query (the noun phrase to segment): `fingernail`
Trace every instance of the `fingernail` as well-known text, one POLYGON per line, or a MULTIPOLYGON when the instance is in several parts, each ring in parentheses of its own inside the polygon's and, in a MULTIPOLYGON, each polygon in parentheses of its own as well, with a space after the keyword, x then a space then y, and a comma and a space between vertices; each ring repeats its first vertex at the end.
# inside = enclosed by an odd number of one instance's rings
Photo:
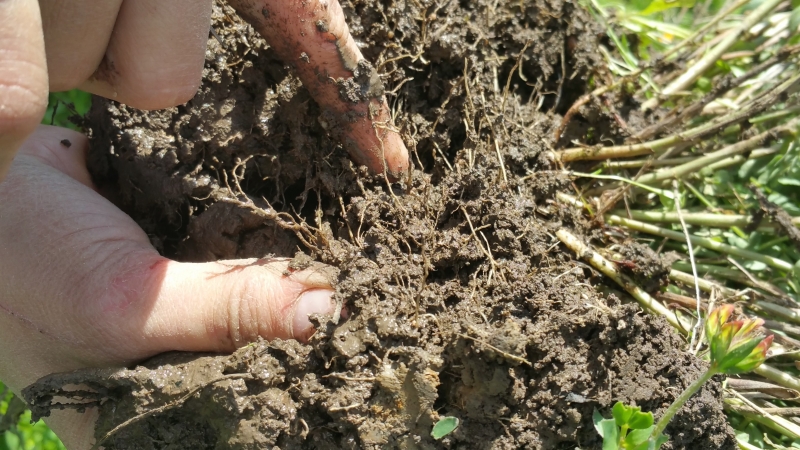
POLYGON ((314 330, 313 326, 308 317, 314 314, 330 314, 335 310, 335 305, 332 299, 333 291, 324 289, 316 289, 304 292, 297 302, 295 309, 293 323, 293 329, 295 338, 302 340, 306 340, 313 334, 314 330))

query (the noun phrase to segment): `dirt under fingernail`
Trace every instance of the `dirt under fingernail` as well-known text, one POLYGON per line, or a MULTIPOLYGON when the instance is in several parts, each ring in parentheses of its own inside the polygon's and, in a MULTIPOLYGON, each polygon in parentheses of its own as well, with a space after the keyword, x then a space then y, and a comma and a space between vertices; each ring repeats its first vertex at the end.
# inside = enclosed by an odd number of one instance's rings
MULTIPOLYGON (((496 3, 492 0, 447 3, 446 9, 424 2, 342 1, 352 33, 382 77, 399 125, 413 137, 412 177, 394 185, 351 164, 344 149, 316 119, 323 114, 290 69, 224 4, 214 4, 214 29, 225 45, 210 38, 204 82, 196 97, 184 107, 146 113, 95 98, 90 118, 93 134, 91 164, 96 181, 119 191, 124 207, 144 228, 162 254, 187 261, 294 255, 298 247, 316 260, 340 269, 333 298, 348 310, 347 320, 311 318, 318 330, 308 344, 291 341, 260 341, 229 355, 165 355, 135 369, 116 372, 89 371, 47 379, 38 387, 42 397, 66 383, 103 387, 98 436, 161 405, 174 405, 120 428, 103 444, 105 448, 227 448, 464 448, 533 449, 600 448, 602 442, 591 421, 594 409, 608 417, 615 401, 634 404, 657 415, 704 370, 705 363, 683 351, 684 341, 664 320, 648 315, 552 237, 560 227, 588 241, 604 235, 581 211, 556 201, 556 192, 572 192, 571 180, 546 156, 563 113, 589 89, 589 78, 603 62, 598 46, 604 30, 574 3, 551 0, 496 3), (430 436, 433 424, 446 415, 460 418, 459 429, 438 442, 430 436), (510 94, 502 92, 510 76, 510 94), (518 66, 515 59, 528 43, 518 66)), ((667 427, 671 449, 736 449, 736 441, 722 409, 720 384, 707 384, 667 427)), ((669 260, 643 245, 621 244, 620 258, 647 289, 658 290, 669 272, 669 260)), ((566 143, 593 126, 594 134, 621 143, 626 135, 601 104, 591 104, 560 135, 566 143)), ((647 119, 630 107, 624 111, 627 127, 647 126, 647 119)))

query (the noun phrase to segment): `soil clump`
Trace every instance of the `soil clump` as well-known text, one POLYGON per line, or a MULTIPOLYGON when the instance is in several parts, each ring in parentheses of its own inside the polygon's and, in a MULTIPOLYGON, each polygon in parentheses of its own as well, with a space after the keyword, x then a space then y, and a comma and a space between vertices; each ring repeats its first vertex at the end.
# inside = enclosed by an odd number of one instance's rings
MULTIPOLYGON (((97 434, 106 449, 406 448, 587 449, 601 448, 591 417, 595 408, 608 417, 615 401, 635 404, 658 415, 702 372, 704 363, 682 351, 685 342, 661 319, 646 315, 624 295, 596 287, 606 282, 558 242, 553 233, 562 226, 588 241, 601 242, 604 234, 577 210, 554 200, 556 191, 573 191, 571 182, 547 156, 562 114, 587 90, 587 79, 603 65, 598 48, 604 33, 578 5, 560 0, 393 1, 343 0, 350 30, 381 77, 415 167, 406 180, 393 184, 359 170, 322 126, 319 109, 300 83, 260 38, 225 5, 216 4, 202 87, 188 105, 148 113, 96 98, 90 117, 93 147, 90 157, 93 176, 142 227, 162 254, 184 261, 305 256, 339 269, 335 298, 349 309, 349 318, 336 323, 319 318, 319 330, 308 345, 289 341, 256 342, 230 355, 164 354, 138 367, 124 370, 90 370, 47 377, 32 389, 41 415, 54 395, 72 396, 64 387, 81 383, 91 389, 82 400, 102 410, 97 434), (446 415, 460 418, 460 428, 438 442, 430 437, 433 424, 446 415)), ((685 406, 666 431, 672 439, 665 449, 735 449, 736 443, 722 411, 720 385, 711 382, 685 406)), ((620 142, 629 134, 618 129, 613 113, 576 117, 561 140, 566 142, 608 129, 608 138, 620 142)), ((657 269, 645 275, 659 278, 659 256, 623 241, 625 257, 657 269)))

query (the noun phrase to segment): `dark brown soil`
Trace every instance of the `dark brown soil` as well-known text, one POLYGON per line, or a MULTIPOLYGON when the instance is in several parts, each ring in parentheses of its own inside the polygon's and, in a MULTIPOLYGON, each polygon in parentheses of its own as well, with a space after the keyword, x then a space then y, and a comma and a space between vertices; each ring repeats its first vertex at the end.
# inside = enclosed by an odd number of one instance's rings
MULTIPOLYGON (((92 168, 96 178, 148 232, 155 246, 167 256, 190 261, 248 257, 293 256, 299 250, 340 270, 336 295, 351 313, 341 324, 324 323, 309 345, 292 342, 257 342, 231 355, 163 355, 133 370, 87 371, 47 378, 35 388, 41 396, 70 384, 87 384, 102 403, 98 437, 114 429, 105 449, 337 448, 600 449, 600 439, 591 423, 594 408, 607 416, 615 400, 635 404, 658 415, 701 372, 704 363, 683 352, 684 342, 663 320, 646 315, 625 297, 597 287, 606 282, 558 243, 554 231, 563 226, 587 240, 602 236, 578 211, 554 201, 556 191, 571 191, 571 184, 545 156, 561 116, 586 89, 587 79, 603 66, 597 47, 603 33, 577 5, 559 0, 394 1, 344 0, 351 30, 382 76, 416 168, 407 180, 392 186, 357 169, 318 123, 320 111, 301 84, 230 9, 215 6, 215 35, 209 41, 203 87, 188 105, 148 114, 98 99, 91 114, 93 138, 92 168), (443 416, 458 416, 461 426, 439 442, 430 437, 433 424, 443 416)), ((671 449, 735 449, 735 440, 722 412, 720 385, 711 383, 686 405, 667 430, 671 449)), ((611 113, 576 119, 567 139, 583 138, 580 128, 615 129, 613 140, 625 139, 611 113)), ((624 254, 641 266, 658 267, 658 255, 635 249, 624 254)))

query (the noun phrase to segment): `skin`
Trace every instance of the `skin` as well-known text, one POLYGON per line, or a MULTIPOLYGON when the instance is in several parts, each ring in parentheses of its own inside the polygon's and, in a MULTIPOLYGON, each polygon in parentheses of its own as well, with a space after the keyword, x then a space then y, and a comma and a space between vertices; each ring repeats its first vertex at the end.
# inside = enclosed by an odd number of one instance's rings
MULTIPOLYGON (((111 0, 97 3, 89 0, 0 0, 0 362, 0 378, 16 393, 46 374, 84 368, 128 365, 167 350, 229 351, 258 337, 307 339, 314 331, 308 315, 333 313, 330 282, 315 269, 284 275, 288 261, 261 264, 254 260, 185 264, 163 258, 151 246, 145 233, 126 215, 98 193, 84 164, 89 143, 83 135, 69 130, 38 125, 45 110, 48 91, 80 88, 145 110, 179 105, 192 97, 200 83, 211 8, 210 0, 111 0)), ((342 105, 343 98, 332 96, 328 83, 308 87, 323 108, 335 115, 354 112, 341 137, 356 159, 379 173, 386 168, 389 176, 407 171, 407 152, 396 134, 373 124, 388 119, 385 101, 380 95, 342 105), (373 107, 372 119, 361 113, 373 107)), ((308 43, 291 23, 301 13, 291 8, 296 2, 272 0, 273 11, 285 9, 286 25, 271 34, 265 24, 257 25, 287 58, 307 50, 314 71, 344 78, 352 75, 343 64, 341 49, 334 44, 319 47, 319 36, 306 33, 308 43)), ((70 449, 90 448, 96 414, 56 411, 47 421, 70 449)), ((337 5, 331 1, 328 9, 339 16, 315 10, 356 53, 337 5)), ((310 82, 307 72, 297 69, 304 81, 310 82)), ((357 62, 360 54, 349 52, 357 62)))
POLYGON ((398 133, 392 129, 390 111, 378 77, 373 74, 370 86, 374 91, 360 98, 351 96, 346 101, 340 93, 340 80, 352 77, 363 57, 349 32, 341 6, 334 0, 285 1, 281 0, 228 0, 229 4, 265 38, 283 60, 289 62, 315 99, 327 113, 328 129, 332 131, 342 129, 341 140, 356 162, 366 165, 375 173, 387 172, 391 179, 400 179, 409 170, 408 152, 398 133))

